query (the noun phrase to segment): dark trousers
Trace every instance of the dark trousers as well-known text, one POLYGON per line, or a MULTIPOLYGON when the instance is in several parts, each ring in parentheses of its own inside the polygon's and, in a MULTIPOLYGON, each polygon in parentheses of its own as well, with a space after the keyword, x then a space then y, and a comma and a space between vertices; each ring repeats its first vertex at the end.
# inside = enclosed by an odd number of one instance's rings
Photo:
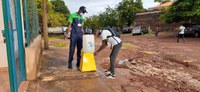
POLYGON ((74 54, 75 50, 76 45, 77 47, 77 64, 75 65, 80 66, 81 55, 82 45, 82 41, 83 43, 82 38, 83 37, 71 37, 70 40, 70 45, 69 50, 70 48, 69 55, 69 59, 68 63, 71 64, 72 64, 74 54))
POLYGON ((122 46, 122 43, 118 43, 120 44, 114 46, 110 55, 110 69, 109 69, 112 74, 115 74, 115 62, 119 51, 122 46))
POLYGON ((178 34, 177 44, 178 43, 180 38, 181 40, 182 38, 183 42, 185 42, 184 38, 184 34, 178 34))
POLYGON ((155 36, 158 36, 158 33, 160 32, 156 31, 155 34, 155 36))

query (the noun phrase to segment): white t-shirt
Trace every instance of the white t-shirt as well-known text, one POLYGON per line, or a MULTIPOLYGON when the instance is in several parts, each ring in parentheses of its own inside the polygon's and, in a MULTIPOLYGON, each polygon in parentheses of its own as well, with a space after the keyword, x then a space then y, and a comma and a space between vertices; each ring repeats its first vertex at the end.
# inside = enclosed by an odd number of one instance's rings
POLYGON ((114 46, 121 42, 121 39, 118 37, 116 37, 112 36, 111 37, 112 33, 108 30, 102 30, 101 36, 102 40, 107 40, 110 44, 114 46), (110 38, 109 36, 110 36, 111 36, 110 38))
POLYGON ((178 33, 180 34, 184 34, 185 28, 184 26, 180 26, 179 30, 182 30, 178 33))

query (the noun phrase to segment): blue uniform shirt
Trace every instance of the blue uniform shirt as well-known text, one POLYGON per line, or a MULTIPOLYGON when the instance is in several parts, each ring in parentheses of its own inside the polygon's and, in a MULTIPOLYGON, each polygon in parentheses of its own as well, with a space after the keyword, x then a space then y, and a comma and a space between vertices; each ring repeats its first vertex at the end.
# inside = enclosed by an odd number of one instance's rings
POLYGON ((71 35, 69 36, 74 37, 82 37, 83 33, 82 32, 82 26, 84 25, 84 21, 83 17, 79 15, 76 13, 72 13, 70 16, 68 21, 71 23, 72 23, 71 35))

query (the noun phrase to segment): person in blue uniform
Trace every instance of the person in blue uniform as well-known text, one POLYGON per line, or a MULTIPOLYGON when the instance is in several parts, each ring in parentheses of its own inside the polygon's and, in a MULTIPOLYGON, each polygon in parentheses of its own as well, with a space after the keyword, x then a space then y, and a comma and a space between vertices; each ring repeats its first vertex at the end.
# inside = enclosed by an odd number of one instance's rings
POLYGON ((70 49, 69 53, 68 68, 71 69, 72 69, 72 63, 75 50, 76 45, 77 47, 77 62, 76 66, 79 67, 80 65, 81 56, 82 44, 82 38, 84 31, 83 24, 84 26, 84 20, 82 16, 83 16, 83 14, 87 13, 86 8, 85 6, 81 6, 79 9, 79 11, 71 14, 68 21, 69 21, 68 32, 70 32, 70 44, 69 51, 70 49))

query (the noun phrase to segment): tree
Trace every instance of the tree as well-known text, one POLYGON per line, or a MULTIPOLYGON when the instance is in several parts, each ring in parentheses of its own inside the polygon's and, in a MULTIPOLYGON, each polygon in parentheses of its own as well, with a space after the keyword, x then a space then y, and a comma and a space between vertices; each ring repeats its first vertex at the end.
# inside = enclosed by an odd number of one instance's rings
POLYGON ((142 4, 143 4, 141 0, 136 0, 134 3, 134 0, 123 0, 122 3, 121 1, 117 7, 117 11, 119 12, 120 23, 121 21, 122 25, 126 25, 130 26, 132 22, 134 19, 134 15, 139 12, 144 12, 144 9, 142 4))
POLYGON ((169 8, 166 12, 166 14, 161 15, 161 19, 165 22, 170 23, 174 22, 187 21, 194 20, 199 21, 200 19, 199 20, 200 16, 200 0, 178 0, 170 7, 169 8))
POLYGON ((61 14, 57 12, 49 12, 48 15, 48 27, 54 27, 67 25, 67 22, 65 17, 64 14, 61 14))
POLYGON ((93 17, 86 18, 85 21, 85 25, 84 26, 91 29, 99 29, 100 27, 98 16, 91 16, 93 17))
POLYGON ((66 3, 62 0, 52 0, 51 3, 55 6, 54 11, 57 12, 61 13, 62 14, 69 15, 70 13, 70 12, 65 4, 66 3))
MULTIPOLYGON (((66 5, 65 5, 63 0, 54 0, 52 1, 48 1, 47 4, 47 16, 48 14, 47 18, 48 17, 47 19, 48 23, 48 27, 64 26, 68 24, 67 20, 70 13, 66 5)), ((42 0, 37 0, 38 13, 39 17, 39 24, 42 29, 42 6, 41 8, 42 3, 41 5, 42 1, 41 3, 42 0)))
POLYGON ((85 22, 85 26, 91 29, 102 28, 109 27, 107 26, 112 27, 117 27, 119 18, 118 16, 118 12, 114 9, 108 6, 109 7, 107 7, 105 12, 103 12, 97 16, 91 16, 93 17, 86 18, 85 22))
POLYGON ((135 6, 140 12, 140 9, 142 13, 144 10, 142 0, 136 0, 135 2, 135 6))
MULTIPOLYGON (((64 15, 66 21, 69 17, 70 13, 70 12, 67 6, 66 6, 64 1, 62 0, 53 0, 50 2, 54 5, 55 9, 54 7, 54 12, 59 12, 59 13, 64 15)), ((62 16, 62 15, 61 14, 61 16, 62 16)))
POLYGON ((118 18, 119 20, 118 15, 116 10, 111 8, 112 7, 108 7, 107 6, 106 11, 99 15, 99 21, 100 23, 99 24, 103 27, 108 27, 108 26, 112 27, 116 27, 118 22, 118 18))
POLYGON ((125 25, 126 25, 130 26, 132 23, 134 19, 134 15, 139 12, 143 12, 145 11, 142 4, 142 0, 136 0, 134 3, 134 0, 124 0, 118 4, 115 8, 112 8, 108 6, 105 11, 106 12, 103 12, 97 16, 95 16, 96 21, 95 19, 95 21, 91 20, 93 21, 90 20, 94 18, 93 17, 89 18, 86 19, 86 25, 89 26, 94 24, 88 23, 89 22, 99 22, 96 24, 100 25, 99 28, 104 28, 109 26, 112 27, 121 27, 121 28, 125 25))

